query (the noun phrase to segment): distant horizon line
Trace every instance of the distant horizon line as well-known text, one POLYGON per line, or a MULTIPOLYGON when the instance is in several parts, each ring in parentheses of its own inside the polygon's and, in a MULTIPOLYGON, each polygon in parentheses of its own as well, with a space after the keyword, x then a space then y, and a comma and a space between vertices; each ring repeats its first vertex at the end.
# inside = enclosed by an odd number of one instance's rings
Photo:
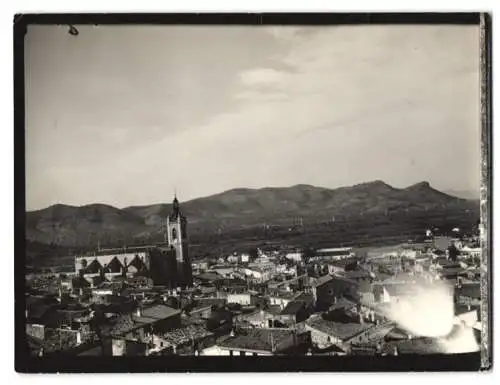
MULTIPOLYGON (((475 191, 471 189, 438 189, 431 186, 433 186, 429 181, 425 180, 410 184, 405 187, 396 187, 380 179, 376 179, 368 181, 347 185, 342 185, 335 187, 327 187, 305 183, 298 183, 286 186, 275 186, 253 187, 234 187, 218 192, 198 196, 184 200, 180 199, 181 202, 187 202, 199 199, 207 198, 213 196, 236 190, 252 190, 277 189, 284 189, 302 186, 333 190, 352 187, 369 184, 382 183, 396 190, 403 190, 416 185, 423 184, 428 184, 432 188, 436 190, 449 195, 451 193, 466 193, 477 194, 477 198, 473 199, 479 199, 480 190, 475 191)), ((95 205, 99 205, 110 206, 121 210, 132 207, 150 206, 170 203, 164 201, 162 202, 158 202, 146 204, 135 204, 120 206, 108 203, 97 202, 80 204, 53 203, 47 206, 39 208, 29 209, 26 207, 26 212, 32 212, 44 210, 54 206, 61 205, 77 208, 95 205)), ((176 192, 172 196, 172 201, 175 196, 180 197, 176 188, 176 192)), ((465 198, 453 195, 452 196, 463 199, 472 199, 470 198, 465 198)))

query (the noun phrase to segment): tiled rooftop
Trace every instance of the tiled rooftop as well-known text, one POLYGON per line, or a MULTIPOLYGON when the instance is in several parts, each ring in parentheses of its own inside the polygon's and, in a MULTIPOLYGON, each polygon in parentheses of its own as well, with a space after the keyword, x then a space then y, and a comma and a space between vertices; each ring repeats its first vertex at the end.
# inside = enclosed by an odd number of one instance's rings
POLYGON ((180 314, 180 310, 176 309, 163 305, 156 305, 151 307, 145 308, 141 310, 141 314, 143 317, 147 317, 152 318, 158 320, 168 318, 175 315, 180 314))
POLYGON ((363 323, 343 323, 324 320, 323 318, 319 317, 314 317, 306 321, 306 324, 312 328, 327 334, 333 336, 337 337, 343 340, 347 340, 358 334, 363 331, 373 326, 374 325, 363 323))
POLYGON ((348 271, 343 274, 346 278, 354 280, 358 279, 367 278, 374 278, 374 274, 369 271, 362 269, 357 269, 359 270, 348 271))
POLYGON ((305 307, 305 306, 304 302, 295 300, 291 301, 291 303, 290 301, 282 311, 281 314, 284 315, 295 315, 305 307))
POLYGON ((238 315, 238 319, 241 321, 245 322, 262 322, 266 320, 271 318, 274 314, 266 310, 258 310, 256 311, 251 313, 238 315))
POLYGON ((273 345, 276 346, 285 339, 292 336, 292 331, 285 329, 245 329, 244 334, 239 334, 224 340, 219 343, 220 346, 231 349, 240 350, 265 351, 271 352, 273 345))
POLYGON ((356 303, 344 297, 342 297, 336 301, 329 309, 330 310, 340 309, 351 308, 357 305, 356 304, 356 303))
POLYGON ((347 258, 336 261, 329 262, 329 264, 334 266, 343 268, 346 267, 346 266, 360 261, 361 260, 357 257, 351 257, 347 258))
POLYGON ((279 291, 281 292, 277 292, 269 296, 272 298, 275 298, 291 300, 295 299, 298 295, 299 294, 291 292, 285 291, 279 291))
POLYGON ((221 274, 220 276, 217 272, 205 272, 194 277, 195 281, 197 279, 207 281, 214 281, 221 278, 221 274))
POLYGON ((314 280, 314 281, 312 284, 312 286, 317 287, 321 286, 333 280, 333 277, 330 275, 325 275, 314 280))
POLYGON ((162 335, 163 339, 173 346, 181 345, 187 342, 194 341, 212 336, 214 334, 206 330, 203 326, 191 324, 185 327, 172 330, 162 335))
POLYGON ((153 323, 157 321, 158 321, 158 319, 149 317, 141 316, 134 316, 132 317, 134 324, 135 322, 135 326, 139 326, 153 323))

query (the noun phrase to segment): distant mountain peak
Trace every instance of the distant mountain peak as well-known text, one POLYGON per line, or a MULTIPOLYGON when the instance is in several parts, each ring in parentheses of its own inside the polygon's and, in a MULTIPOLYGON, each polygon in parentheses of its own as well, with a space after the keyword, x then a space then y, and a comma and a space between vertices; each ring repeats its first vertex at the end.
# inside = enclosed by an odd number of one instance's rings
POLYGON ((381 188, 389 190, 393 190, 394 189, 392 186, 381 180, 373 180, 375 181, 371 181, 362 183, 352 186, 352 188, 361 188, 359 187, 368 188, 375 188, 379 189, 381 188))
POLYGON ((433 189, 428 181, 422 181, 417 183, 416 183, 406 188, 409 189, 433 189))
POLYGON ((319 188, 321 187, 314 186, 310 184, 297 184, 292 186, 291 187, 291 188, 302 189, 314 189, 319 188))

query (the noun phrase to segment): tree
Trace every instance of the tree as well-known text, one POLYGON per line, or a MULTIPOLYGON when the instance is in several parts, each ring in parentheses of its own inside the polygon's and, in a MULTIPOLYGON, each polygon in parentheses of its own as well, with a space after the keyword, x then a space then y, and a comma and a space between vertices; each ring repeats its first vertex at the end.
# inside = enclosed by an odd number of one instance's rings
POLYGON ((251 261, 255 260, 258 256, 258 253, 256 248, 252 248, 248 250, 248 253, 251 261))
POLYGON ((460 253, 458 249, 457 249, 455 245, 451 245, 450 247, 449 245, 448 251, 449 257, 452 261, 456 262, 460 253))

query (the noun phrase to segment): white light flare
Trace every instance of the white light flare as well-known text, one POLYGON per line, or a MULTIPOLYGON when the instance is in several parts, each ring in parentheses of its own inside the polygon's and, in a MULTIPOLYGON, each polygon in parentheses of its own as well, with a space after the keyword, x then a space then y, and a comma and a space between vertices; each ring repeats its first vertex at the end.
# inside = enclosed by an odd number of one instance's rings
POLYGON ((451 288, 445 284, 438 281, 432 284, 410 284, 409 290, 412 294, 401 297, 395 301, 391 301, 388 310, 387 317, 415 336, 436 338, 448 335, 452 330, 454 323, 454 310, 453 293, 451 288))
POLYGON ((408 284, 407 290, 410 294, 400 297, 396 300, 391 300, 388 305, 386 316, 415 337, 428 337, 437 339, 437 343, 442 353, 449 354, 469 353, 479 351, 479 346, 475 337, 473 328, 460 323, 457 325, 454 308, 453 287, 441 281, 436 281, 431 284, 427 283, 414 283, 408 284))
POLYGON ((475 337, 473 328, 462 325, 457 325, 451 334, 445 338, 439 339, 438 343, 443 352, 447 354, 451 354, 470 353, 479 351, 479 346, 477 342, 475 337))

